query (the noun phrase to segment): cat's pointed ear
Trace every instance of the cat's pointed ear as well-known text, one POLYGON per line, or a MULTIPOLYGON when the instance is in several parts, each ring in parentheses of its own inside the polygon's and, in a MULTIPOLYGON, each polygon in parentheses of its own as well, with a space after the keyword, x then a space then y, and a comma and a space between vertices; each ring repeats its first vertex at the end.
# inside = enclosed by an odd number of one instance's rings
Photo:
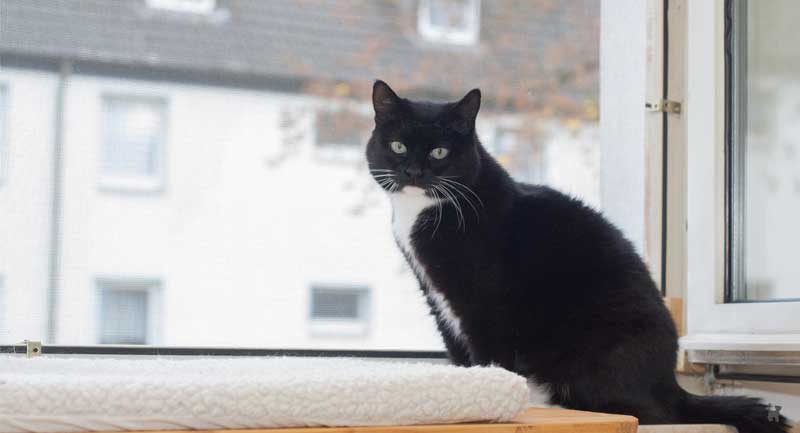
POLYGON ((381 80, 377 80, 373 86, 372 98, 375 114, 375 121, 378 123, 386 120, 392 117, 398 108, 400 100, 396 93, 392 90, 388 84, 381 80))
POLYGON ((481 98, 481 91, 476 88, 467 93, 461 100, 454 105, 451 111, 453 118, 452 126, 461 133, 469 133, 473 131, 475 127, 475 121, 480 108, 481 98))

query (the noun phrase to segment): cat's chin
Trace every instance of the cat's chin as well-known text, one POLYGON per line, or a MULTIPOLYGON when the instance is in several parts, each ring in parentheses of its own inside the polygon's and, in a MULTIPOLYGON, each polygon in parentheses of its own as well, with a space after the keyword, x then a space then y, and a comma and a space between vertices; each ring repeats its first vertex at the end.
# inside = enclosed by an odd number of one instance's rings
POLYGON ((416 196, 422 196, 426 193, 425 189, 419 187, 413 186, 404 186, 398 193, 416 196))

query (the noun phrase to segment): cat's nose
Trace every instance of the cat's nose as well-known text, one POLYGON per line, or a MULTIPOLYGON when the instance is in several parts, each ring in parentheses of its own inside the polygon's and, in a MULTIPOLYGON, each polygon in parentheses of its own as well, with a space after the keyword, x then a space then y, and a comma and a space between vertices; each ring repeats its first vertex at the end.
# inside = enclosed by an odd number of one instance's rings
POLYGON ((408 166, 403 170, 404 174, 410 178, 411 179, 416 179, 422 176, 422 171, 421 167, 417 166, 408 166))

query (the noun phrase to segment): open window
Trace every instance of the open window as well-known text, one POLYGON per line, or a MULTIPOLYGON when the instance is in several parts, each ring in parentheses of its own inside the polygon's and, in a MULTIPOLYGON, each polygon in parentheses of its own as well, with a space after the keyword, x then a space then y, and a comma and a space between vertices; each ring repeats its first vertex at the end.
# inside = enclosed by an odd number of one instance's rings
POLYGON ((800 205, 800 191, 797 187, 799 163, 792 163, 800 147, 797 131, 800 97, 795 90, 800 82, 795 55, 787 42, 800 36, 793 23, 800 11, 793 2, 750 2, 735 0, 696 2, 670 1, 672 9, 669 42, 680 48, 668 59, 681 67, 669 70, 668 81, 677 83, 678 93, 672 96, 683 104, 681 114, 670 119, 682 133, 670 138, 669 145, 684 152, 682 169, 668 170, 669 182, 689 185, 676 191, 676 197, 686 210, 674 218, 669 227, 682 226, 685 244, 677 244, 673 275, 682 267, 685 284, 674 287, 686 300, 688 333, 681 346, 696 354, 740 352, 739 362, 761 356, 767 351, 790 353, 800 350, 800 317, 797 313, 800 277, 792 259, 798 234, 794 221, 800 205))

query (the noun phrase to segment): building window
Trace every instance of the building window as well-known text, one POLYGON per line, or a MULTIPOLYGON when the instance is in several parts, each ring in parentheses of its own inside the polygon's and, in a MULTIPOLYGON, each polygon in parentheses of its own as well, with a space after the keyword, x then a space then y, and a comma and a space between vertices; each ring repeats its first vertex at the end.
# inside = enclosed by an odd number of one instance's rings
POLYGON ((466 45, 478 43, 480 31, 480 0, 420 0, 418 15, 418 30, 421 36, 430 41, 466 45))
POLYGON ((157 319, 156 297, 161 284, 153 281, 98 280, 99 314, 98 339, 99 344, 152 344, 154 339, 157 319))
POLYGON ((363 158, 363 149, 368 139, 372 119, 368 116, 350 109, 326 110, 317 111, 315 125, 315 139, 316 155, 328 160, 350 160, 363 158))
POLYGON ((169 10, 179 12, 206 14, 211 13, 215 7, 215 0, 147 0, 147 4, 150 8, 169 10))
POLYGON ((364 287, 315 286, 311 286, 310 309, 311 330, 313 335, 324 336, 362 336, 367 333, 369 321, 369 289, 364 287))
POLYGON ((735 0, 730 3, 732 10, 732 35, 726 63, 729 96, 727 101, 728 119, 727 132, 729 229, 728 302, 800 300, 800 268, 795 265, 795 249, 800 241, 800 233, 797 229, 797 217, 800 213, 800 71, 796 51, 786 41, 800 39, 800 32, 795 24, 800 17, 800 11, 795 2, 784 0, 766 3, 735 0))
POLYGON ((0 86, 0 186, 6 183, 9 172, 9 160, 10 154, 9 149, 8 124, 7 120, 8 106, 7 100, 8 100, 6 87, 1 85, 0 86))
POLYGON ((129 191, 157 191, 163 189, 164 161, 164 152, 166 132, 166 104, 164 100, 156 98, 117 96, 104 96, 103 101, 103 137, 100 159, 100 185, 102 189, 129 191))

